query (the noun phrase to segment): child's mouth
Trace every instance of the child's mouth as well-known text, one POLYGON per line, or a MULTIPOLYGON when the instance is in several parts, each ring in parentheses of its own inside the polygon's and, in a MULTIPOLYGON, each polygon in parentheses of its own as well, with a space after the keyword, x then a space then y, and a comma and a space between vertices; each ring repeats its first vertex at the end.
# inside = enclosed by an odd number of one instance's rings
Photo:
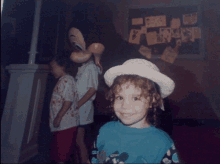
POLYGON ((130 114, 124 113, 122 113, 123 117, 129 117, 133 115, 129 113, 130 114))

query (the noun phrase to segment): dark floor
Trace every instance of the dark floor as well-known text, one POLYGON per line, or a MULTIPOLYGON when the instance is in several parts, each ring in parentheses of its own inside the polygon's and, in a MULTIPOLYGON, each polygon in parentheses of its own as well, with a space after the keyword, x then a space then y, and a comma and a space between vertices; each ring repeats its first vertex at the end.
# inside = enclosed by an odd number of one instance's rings
MULTIPOLYGON (((49 156, 50 147, 50 143, 52 139, 52 134, 49 129, 49 127, 45 126, 41 126, 41 130, 39 137, 39 154, 36 156, 32 158, 23 164, 33 164, 31 163, 38 164, 45 164, 50 163, 49 156)), ((93 145, 91 145, 97 136, 98 134, 99 128, 105 123, 110 121, 110 117, 105 115, 100 115, 102 116, 95 116, 94 120, 95 122, 91 125, 92 129, 92 130, 87 133, 86 136, 86 141, 88 145, 89 143, 91 147, 93 145)))
POLYGON ((206 126, 202 127, 196 127, 178 126, 174 126, 173 129, 173 136, 176 146, 176 147, 179 152, 179 156, 181 160, 181 163, 189 163, 196 164, 194 163, 209 164, 215 164, 219 163, 220 147, 220 128, 218 127, 210 127, 206 126))

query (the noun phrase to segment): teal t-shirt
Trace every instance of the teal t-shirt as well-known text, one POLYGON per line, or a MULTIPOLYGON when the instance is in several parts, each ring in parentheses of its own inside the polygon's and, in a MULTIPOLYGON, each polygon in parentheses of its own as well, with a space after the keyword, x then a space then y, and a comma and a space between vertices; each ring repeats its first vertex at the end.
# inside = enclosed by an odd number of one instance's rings
POLYGON ((152 126, 148 128, 139 129, 135 128, 131 128, 124 125, 120 121, 106 123, 106 124, 100 128, 99 135, 97 138, 96 149, 97 150, 92 153, 96 154, 96 158, 92 158, 91 162, 94 163, 160 163, 164 156, 173 145, 172 139, 163 131, 152 126))

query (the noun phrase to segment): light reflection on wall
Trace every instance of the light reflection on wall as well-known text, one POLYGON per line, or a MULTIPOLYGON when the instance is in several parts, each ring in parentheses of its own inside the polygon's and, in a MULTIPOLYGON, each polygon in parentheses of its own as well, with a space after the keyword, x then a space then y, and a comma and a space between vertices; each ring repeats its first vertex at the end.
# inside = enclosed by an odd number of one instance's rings
POLYGON ((3 6, 4 0, 1 0, 1 16, 2 14, 3 6))

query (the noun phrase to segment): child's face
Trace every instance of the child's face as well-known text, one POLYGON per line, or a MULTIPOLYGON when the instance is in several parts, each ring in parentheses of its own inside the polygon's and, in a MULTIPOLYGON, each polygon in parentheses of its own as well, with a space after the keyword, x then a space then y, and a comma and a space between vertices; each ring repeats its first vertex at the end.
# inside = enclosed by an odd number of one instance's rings
POLYGON ((126 83, 121 85, 121 91, 115 95, 114 108, 115 113, 118 118, 122 121, 122 123, 130 127, 135 128, 139 128, 148 127, 149 125, 146 120, 146 117, 149 106, 149 98, 147 99, 143 97, 140 97, 141 93, 141 89, 139 88, 135 88, 134 84, 126 83))
POLYGON ((51 68, 51 71, 55 78, 59 78, 65 74, 64 67, 58 65, 56 61, 52 61, 50 64, 51 68))

